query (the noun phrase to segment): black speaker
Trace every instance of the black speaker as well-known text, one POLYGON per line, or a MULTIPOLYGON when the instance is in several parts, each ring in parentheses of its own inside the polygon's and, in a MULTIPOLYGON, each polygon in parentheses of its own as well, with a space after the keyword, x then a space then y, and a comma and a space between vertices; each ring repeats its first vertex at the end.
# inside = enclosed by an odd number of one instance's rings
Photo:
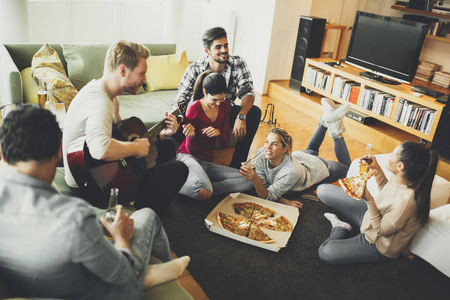
POLYGON ((423 0, 410 0, 408 5, 407 6, 408 8, 422 10, 427 10, 427 2, 429 1, 423 0))
POLYGON ((318 58, 320 57, 324 33, 325 31, 326 19, 306 16, 301 16, 299 26, 294 58, 289 87, 298 91, 301 91, 301 86, 306 58, 318 58))
POLYGON ((446 105, 443 110, 432 142, 431 149, 437 151, 444 159, 450 160, 450 103, 449 105, 450 98, 450 94, 446 105))

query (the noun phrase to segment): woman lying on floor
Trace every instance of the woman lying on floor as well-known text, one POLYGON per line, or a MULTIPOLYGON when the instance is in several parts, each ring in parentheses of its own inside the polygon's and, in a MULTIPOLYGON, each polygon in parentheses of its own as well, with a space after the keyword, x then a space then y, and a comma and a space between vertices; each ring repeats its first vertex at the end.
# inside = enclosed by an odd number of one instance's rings
POLYGON ((367 166, 378 171, 375 176, 380 190, 379 194, 375 200, 366 187, 363 196, 363 200, 358 201, 346 195, 344 191, 339 187, 327 184, 320 185, 317 190, 317 195, 323 203, 338 210, 346 216, 360 228, 360 233, 354 237, 350 237, 351 226, 347 223, 340 221, 336 215, 327 213, 324 215, 332 224, 331 236, 319 247, 319 257, 325 262, 333 264, 340 264, 382 261, 391 258, 397 258, 420 226, 425 226, 428 222, 430 207, 430 193, 439 158, 437 153, 429 150, 419 144, 412 142, 405 142, 396 148, 390 156, 387 168, 394 175, 388 180, 379 165, 375 157, 372 157, 372 163, 367 166))
POLYGON ((304 205, 299 201, 286 199, 284 195, 290 192, 297 192, 302 191, 322 181, 334 181, 345 176, 351 163, 350 156, 342 133, 346 130, 342 121, 349 109, 349 103, 337 108, 332 100, 323 97, 322 102, 324 109, 324 114, 310 140, 306 150, 291 153, 293 140, 290 134, 282 128, 273 128, 268 134, 263 148, 259 149, 254 160, 255 170, 250 166, 242 166, 239 172, 243 177, 252 181, 259 197, 272 201, 276 201, 299 208, 304 205), (328 161, 318 156, 319 149, 324 139, 327 129, 334 142, 335 155, 339 161, 328 161))
POLYGON ((190 104, 187 110, 185 125, 183 125, 183 134, 186 136, 177 153, 176 159, 185 163, 189 168, 189 173, 187 181, 178 193, 194 199, 203 200, 210 198, 213 194, 216 195, 247 191, 252 188, 252 183, 248 180, 240 176, 238 170, 234 168, 219 165, 212 163, 214 146, 216 142, 225 147, 229 141, 230 123, 230 103, 225 98, 227 89, 225 78, 220 74, 206 71, 200 74, 194 87, 193 97, 197 100, 190 104))

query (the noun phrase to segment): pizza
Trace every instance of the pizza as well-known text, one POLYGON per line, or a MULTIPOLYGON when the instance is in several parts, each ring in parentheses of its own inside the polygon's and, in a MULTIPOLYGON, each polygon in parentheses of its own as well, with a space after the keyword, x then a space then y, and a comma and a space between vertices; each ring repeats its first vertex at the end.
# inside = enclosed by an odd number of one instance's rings
POLYGON ((283 232, 290 232, 293 230, 292 225, 283 215, 275 219, 276 211, 265 206, 252 202, 237 202, 232 204, 235 213, 245 218, 245 219, 220 212, 218 214, 218 222, 223 229, 242 236, 264 243, 271 243, 275 240, 260 228, 263 228, 283 232))
POLYGON ((288 219, 283 216, 280 216, 279 218, 273 219, 257 224, 260 227, 266 228, 271 230, 287 232, 291 232, 293 230, 292 225, 289 221, 288 219))
POLYGON ((375 170, 371 170, 369 171, 352 177, 340 179, 338 181, 344 190, 347 195, 357 200, 359 200, 362 198, 367 181, 374 175, 378 172, 375 170))
POLYGON ((256 224, 252 223, 250 226, 249 235, 248 233, 248 238, 264 243, 271 243, 275 241, 267 234, 259 228, 256 224))
POLYGON ((218 216, 218 220, 221 227, 224 229, 239 235, 244 236, 246 237, 248 234, 250 226, 249 222, 241 218, 237 218, 233 216, 219 212, 218 216))

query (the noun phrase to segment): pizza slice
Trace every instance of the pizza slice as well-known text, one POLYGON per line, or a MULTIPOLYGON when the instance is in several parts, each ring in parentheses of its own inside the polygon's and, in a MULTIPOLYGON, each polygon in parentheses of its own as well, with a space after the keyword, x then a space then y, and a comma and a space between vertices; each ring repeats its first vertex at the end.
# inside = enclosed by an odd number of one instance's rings
POLYGON ((263 219, 266 219, 270 217, 274 217, 276 212, 275 211, 271 209, 266 207, 259 204, 254 203, 254 209, 251 218, 254 222, 255 221, 265 218, 263 219))
POLYGON ((218 215, 218 222, 222 229, 226 230, 239 235, 246 237, 248 234, 250 226, 250 223, 246 220, 239 218, 226 214, 219 212, 218 215))
POLYGON ((359 175, 347 178, 339 179, 338 181, 344 190, 347 195, 357 200, 359 200, 362 198, 367 181, 378 171, 375 170, 371 170, 371 171, 360 174, 359 175))
POLYGON ((238 203, 233 203, 233 207, 235 212, 238 214, 240 214, 245 217, 249 219, 251 219, 255 203, 251 202, 240 202, 242 203, 236 202, 238 203))
POLYGON ((291 232, 293 230, 292 225, 289 221, 288 219, 283 216, 280 216, 279 218, 273 219, 257 224, 260 227, 266 228, 271 230, 287 232, 291 232))
POLYGON ((271 243, 275 241, 255 224, 251 224, 250 227, 250 229, 247 237, 254 240, 264 243, 271 243))

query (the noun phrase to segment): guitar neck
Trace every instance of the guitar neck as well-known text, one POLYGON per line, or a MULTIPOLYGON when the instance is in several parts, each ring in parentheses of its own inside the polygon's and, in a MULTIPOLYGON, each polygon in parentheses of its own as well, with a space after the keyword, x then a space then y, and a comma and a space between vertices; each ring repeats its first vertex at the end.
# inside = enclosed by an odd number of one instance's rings
MULTIPOLYGON (((166 125, 165 122, 165 118, 158 123, 151 127, 141 138, 147 138, 151 143, 155 137, 164 129, 166 125)), ((171 114, 176 116, 182 113, 180 111, 178 108, 171 112, 171 114)))

